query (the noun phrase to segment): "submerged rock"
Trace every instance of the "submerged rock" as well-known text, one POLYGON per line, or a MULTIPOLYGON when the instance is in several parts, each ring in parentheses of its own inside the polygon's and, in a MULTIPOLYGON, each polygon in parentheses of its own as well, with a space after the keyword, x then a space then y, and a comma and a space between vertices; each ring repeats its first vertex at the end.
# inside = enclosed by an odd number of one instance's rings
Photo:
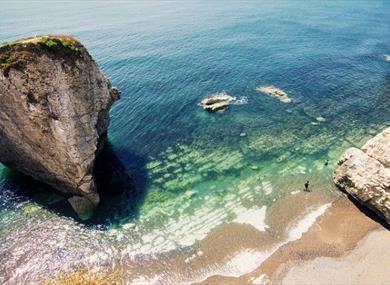
POLYGON ((186 197, 191 199, 192 198, 196 195, 196 192, 192 191, 193 190, 189 190, 184 193, 184 194, 186 197))
POLYGON ((6 165, 50 185, 68 197, 77 196, 69 200, 76 211, 87 212, 99 204, 99 196, 96 191, 92 171, 96 155, 105 143, 109 120, 109 110, 113 102, 119 98, 119 91, 111 85, 85 48, 74 38, 66 36, 41 36, 0 46, 0 161, 6 165))
POLYGON ((68 199, 68 201, 74 210, 78 215, 81 220, 88 220, 92 215, 95 208, 95 205, 88 199, 84 197, 80 196, 73 196, 68 199))
POLYGON ((136 224, 132 223, 127 223, 123 225, 122 228, 126 230, 131 230, 135 228, 136 226, 136 224))
POLYGON ((353 197, 376 212, 386 220, 390 225, 390 128, 388 128, 367 142, 361 149, 355 148, 350 148, 345 151, 338 163, 338 167, 334 174, 334 180, 337 186, 349 193, 353 197))
POLYGON ((256 91, 269 95, 273 96, 280 100, 280 101, 286 103, 290 103, 292 100, 287 96, 289 95, 280 89, 273 86, 262 86, 257 88, 256 87, 256 91))
POLYGON ((217 111, 224 111, 230 104, 234 99, 235 98, 230 96, 224 92, 221 93, 217 94, 205 98, 200 102, 200 106, 204 107, 203 108, 203 109, 214 112, 217 111))

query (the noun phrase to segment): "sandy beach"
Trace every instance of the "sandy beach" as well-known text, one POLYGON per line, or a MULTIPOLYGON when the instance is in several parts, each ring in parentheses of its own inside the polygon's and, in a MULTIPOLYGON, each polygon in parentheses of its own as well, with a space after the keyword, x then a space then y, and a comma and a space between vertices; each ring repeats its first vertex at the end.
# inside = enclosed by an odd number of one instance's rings
MULTIPOLYGON (((200 284, 205 285, 238 284, 390 284, 390 275, 387 271, 390 257, 390 232, 376 217, 368 213, 345 196, 337 192, 315 190, 309 193, 302 191, 279 200, 269 210, 265 221, 270 230, 260 231, 251 225, 233 223, 218 227, 197 243, 194 249, 183 255, 162 256, 152 260, 145 260, 143 268, 133 262, 120 268, 114 274, 110 269, 97 275, 93 274, 91 278, 106 280, 96 284, 104 284, 108 280, 117 284, 123 284, 122 280, 128 280, 129 284, 200 284), (162 257, 165 261, 163 266, 158 262, 162 257)), ((64 278, 84 278, 89 277, 78 269, 64 278)), ((65 284, 62 282, 52 284, 65 284)))
POLYGON ((337 258, 321 257, 311 261, 302 263, 291 267, 280 280, 280 284, 363 284, 390 284, 390 275, 388 269, 390 262, 390 249, 388 245, 390 241, 390 233, 386 230, 379 230, 371 233, 365 238, 359 242, 356 248, 344 256, 337 258))
POLYGON ((390 274, 388 273, 390 232, 382 225, 365 214, 352 202, 348 198, 343 196, 333 203, 321 217, 304 233, 300 239, 287 243, 279 248, 255 270, 238 278, 218 276, 211 277, 200 284, 390 284, 390 274))

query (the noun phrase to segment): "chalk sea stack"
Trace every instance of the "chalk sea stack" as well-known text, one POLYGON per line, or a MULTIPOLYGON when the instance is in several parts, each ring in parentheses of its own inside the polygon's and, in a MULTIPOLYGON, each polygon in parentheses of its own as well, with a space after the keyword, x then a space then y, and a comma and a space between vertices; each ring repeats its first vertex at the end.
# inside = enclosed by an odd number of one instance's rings
POLYGON ((390 128, 389 127, 367 142, 361 149, 355 148, 351 148, 347 149, 340 159, 338 167, 335 172, 334 179, 336 185, 347 192, 359 202, 373 210, 386 220, 390 225, 390 128))
POLYGON ((80 216, 86 215, 98 205, 99 199, 92 174, 95 158, 106 140, 109 121, 109 110, 114 101, 119 98, 119 91, 108 81, 84 46, 71 36, 39 36, 10 43, 0 46, 0 161, 4 164, 51 186, 68 197, 72 206, 80 216))

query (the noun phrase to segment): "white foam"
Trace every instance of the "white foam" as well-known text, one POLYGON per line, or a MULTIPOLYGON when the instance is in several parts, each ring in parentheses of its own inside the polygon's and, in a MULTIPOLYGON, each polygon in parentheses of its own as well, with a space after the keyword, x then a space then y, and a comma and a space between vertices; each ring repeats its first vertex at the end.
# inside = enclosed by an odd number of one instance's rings
POLYGON ((302 166, 297 166, 296 171, 298 173, 305 174, 306 172, 306 167, 302 166))
MULTIPOLYGON (((288 243, 301 238, 304 233, 308 231, 310 227, 314 224, 319 217, 325 213, 325 212, 331 204, 331 203, 323 205, 305 215, 303 219, 299 220, 290 231, 287 239, 277 244, 273 247, 267 250, 263 251, 248 249, 243 250, 237 253, 228 259, 226 263, 222 265, 218 265, 215 269, 201 275, 196 279, 191 281, 193 283, 200 282, 210 276, 219 275, 238 277, 253 271, 257 268, 267 259, 282 246, 288 243)), ((266 277, 262 277, 259 281, 267 281, 266 277)), ((257 283, 260 284, 270 284, 268 283, 257 283)))
POLYGON ((249 224, 251 225, 260 231, 265 231, 268 227, 265 222, 266 214, 266 206, 264 206, 260 208, 257 207, 249 209, 247 209, 243 207, 238 208, 233 212, 235 212, 237 216, 233 221, 237 223, 244 224, 249 224))
POLYGON ((331 203, 329 203, 319 207, 319 208, 313 211, 312 211, 297 223, 290 229, 288 237, 288 241, 292 241, 300 239, 304 233, 308 231, 311 226, 315 223, 318 218, 324 214, 327 209, 331 206, 331 203))
POLYGON ((263 274, 261 275, 257 278, 252 280, 252 284, 257 285, 266 285, 270 284, 270 281, 267 274, 263 274))
POLYGON ((198 257, 204 256, 202 255, 204 254, 200 249, 199 251, 190 256, 185 259, 185 263, 190 263, 190 262, 198 257))
POLYGON ((232 97, 234 98, 231 103, 233 105, 244 105, 248 103, 248 98, 245 96, 243 96, 238 98, 236 97, 232 97))
POLYGON ((130 284, 133 285, 142 285, 149 284, 147 285, 161 284, 161 282, 159 281, 163 280, 164 275, 156 275, 152 277, 141 276, 133 280, 130 284))
POLYGON ((265 194, 266 195, 268 195, 272 193, 273 189, 272 185, 270 181, 263 181, 262 184, 265 194))
POLYGON ((225 271, 225 275, 228 272, 227 276, 232 276, 237 277, 249 272, 255 269, 269 257, 277 248, 267 251, 263 251, 263 252, 252 250, 247 249, 242 251, 238 253, 229 260, 224 267, 225 271))

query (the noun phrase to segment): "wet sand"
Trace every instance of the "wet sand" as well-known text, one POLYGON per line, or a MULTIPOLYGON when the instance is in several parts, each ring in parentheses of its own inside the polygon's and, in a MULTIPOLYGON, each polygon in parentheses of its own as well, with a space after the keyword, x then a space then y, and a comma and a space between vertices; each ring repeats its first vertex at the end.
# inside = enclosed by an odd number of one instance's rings
MULTIPOLYGON (((341 284, 383 284, 389 281, 390 275, 387 271, 390 257, 388 246, 390 239, 390 232, 379 223, 368 216, 346 197, 342 196, 334 202, 320 218, 304 233, 300 239, 284 244, 254 270, 247 274, 237 277, 211 276, 200 284, 341 284), (351 273, 355 278, 350 278, 351 273), (385 251, 387 247, 387 255, 385 251)), ((283 220, 283 211, 278 211, 282 216, 283 220)), ((287 203, 291 206, 291 200, 287 203)), ((272 220, 272 212, 269 219, 272 220)))
POLYGON ((280 284, 298 285, 305 284, 348 284, 352 285, 385 284, 390 284, 390 274, 389 270, 390 260, 390 233, 386 230, 381 230, 371 233, 359 243, 357 247, 348 254, 339 258, 331 258, 323 257, 294 266, 288 270, 280 280, 280 284))

